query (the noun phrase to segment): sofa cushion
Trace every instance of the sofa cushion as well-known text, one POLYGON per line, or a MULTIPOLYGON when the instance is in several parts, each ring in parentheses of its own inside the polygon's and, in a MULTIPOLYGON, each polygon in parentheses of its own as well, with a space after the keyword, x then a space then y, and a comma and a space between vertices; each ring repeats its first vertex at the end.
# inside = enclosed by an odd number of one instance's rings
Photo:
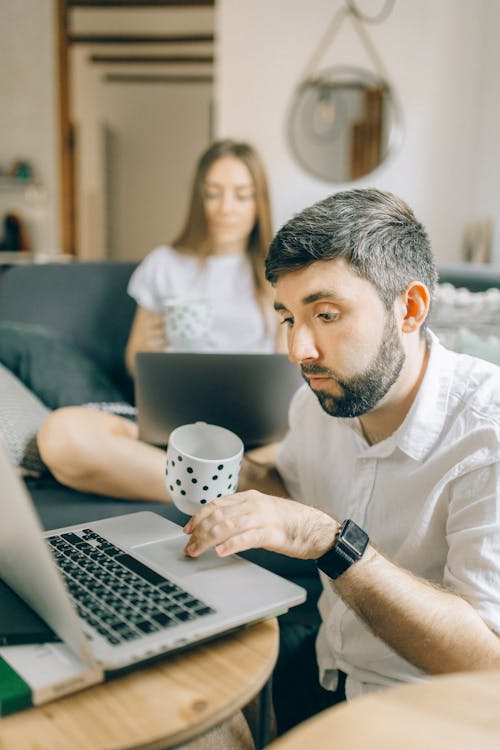
POLYGON ((124 396, 96 364, 57 334, 41 326, 22 323, 0 321, 0 362, 13 372, 50 410, 69 405, 77 405, 92 401, 122 401, 124 396))
POLYGON ((36 442, 36 434, 43 421, 51 411, 5 367, 0 364, 0 437, 6 445, 14 463, 31 476, 39 476, 48 471, 40 458, 36 442))

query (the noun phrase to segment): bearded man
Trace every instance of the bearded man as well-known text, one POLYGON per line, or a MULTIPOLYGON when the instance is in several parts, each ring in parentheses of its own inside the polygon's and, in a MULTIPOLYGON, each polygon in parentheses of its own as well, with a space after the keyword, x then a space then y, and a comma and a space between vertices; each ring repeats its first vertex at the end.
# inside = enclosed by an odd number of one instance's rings
POLYGON ((306 383, 291 401, 289 432, 277 450, 276 468, 283 488, 269 493, 271 472, 252 489, 219 499, 202 509, 186 524, 186 554, 196 556, 213 546, 221 557, 257 546, 294 557, 316 560, 324 588, 318 604, 322 622, 316 642, 317 672, 310 683, 305 662, 287 677, 287 688, 303 695, 298 702, 314 700, 316 708, 404 681, 415 681, 440 673, 500 668, 500 368, 483 361, 446 350, 426 326, 437 277, 428 236, 406 203, 387 192, 370 189, 340 192, 299 213, 280 230, 272 242, 266 262, 267 277, 275 289, 275 307, 287 329, 289 358, 300 365, 306 383))

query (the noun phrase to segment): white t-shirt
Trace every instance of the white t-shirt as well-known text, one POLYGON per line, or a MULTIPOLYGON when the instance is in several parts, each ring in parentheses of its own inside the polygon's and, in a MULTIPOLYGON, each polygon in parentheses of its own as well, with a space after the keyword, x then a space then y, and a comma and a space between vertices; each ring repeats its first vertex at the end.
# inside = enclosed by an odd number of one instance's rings
POLYGON ((267 326, 255 296, 251 266, 246 254, 210 255, 202 262, 194 256, 178 252, 171 247, 160 246, 148 254, 131 276, 128 287, 128 292, 142 308, 161 313, 163 300, 204 298, 210 301, 212 326, 209 347, 215 351, 270 352, 274 350, 277 318, 270 308, 268 317, 267 326))
MULTIPOLYGON (((363 437, 358 419, 338 419, 326 414, 307 384, 296 393, 290 407, 290 430, 279 449, 278 468, 293 499, 323 507, 340 521, 349 517, 365 529, 374 545, 396 564, 422 578, 441 585, 467 600, 494 631, 500 633, 500 368, 490 363, 444 349, 430 333, 430 355, 427 370, 416 398, 402 425, 392 436, 371 447, 363 437)), ((426 676, 374 635, 335 592, 322 573, 324 587, 319 602, 322 623, 316 645, 321 681, 326 688, 335 689, 338 668, 347 673, 346 690, 348 698, 402 681, 420 680, 426 676)))

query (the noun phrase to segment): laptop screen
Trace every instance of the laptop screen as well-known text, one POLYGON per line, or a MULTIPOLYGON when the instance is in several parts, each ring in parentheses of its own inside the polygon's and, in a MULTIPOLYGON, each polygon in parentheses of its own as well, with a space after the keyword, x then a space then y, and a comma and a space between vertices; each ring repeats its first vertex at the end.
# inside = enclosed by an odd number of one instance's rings
POLYGON ((288 425, 288 410, 291 398, 303 381, 298 367, 292 364, 284 354, 240 353, 149 352, 136 354, 135 389, 140 439, 156 445, 166 445, 171 431, 180 425, 200 421, 223 426, 239 435, 247 449, 279 440, 285 435, 288 425))

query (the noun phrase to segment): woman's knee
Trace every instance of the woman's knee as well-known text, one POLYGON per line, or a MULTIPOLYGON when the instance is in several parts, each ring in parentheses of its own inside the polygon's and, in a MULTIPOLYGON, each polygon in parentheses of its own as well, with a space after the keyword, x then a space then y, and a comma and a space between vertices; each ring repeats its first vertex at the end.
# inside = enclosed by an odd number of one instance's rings
MULTIPOLYGON (((37 438, 39 450, 42 459, 57 478, 59 474, 69 472, 80 471, 84 469, 89 449, 95 439, 96 423, 100 421, 99 417, 104 415, 96 414, 97 419, 88 419, 88 410, 82 407, 64 407, 51 413, 44 422, 38 432, 37 438)), ((105 429, 104 425, 99 429, 105 429)))

